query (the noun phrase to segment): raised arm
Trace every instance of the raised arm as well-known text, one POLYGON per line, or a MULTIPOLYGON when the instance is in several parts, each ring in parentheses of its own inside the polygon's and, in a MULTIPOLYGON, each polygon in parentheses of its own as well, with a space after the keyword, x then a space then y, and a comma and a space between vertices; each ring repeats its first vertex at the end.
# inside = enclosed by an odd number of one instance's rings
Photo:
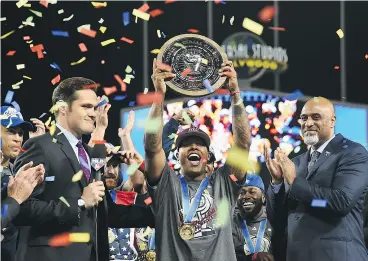
MULTIPOLYGON (((226 76, 227 80, 226 87, 230 91, 232 112, 232 128, 234 139, 235 145, 242 150, 249 151, 251 140, 250 128, 249 125, 248 118, 240 93, 236 72, 233 66, 231 61, 226 61, 228 62, 223 63, 220 72, 220 77, 226 76)), ((244 171, 236 171, 235 174, 238 180, 243 180, 246 174, 244 171)))
POLYGON ((147 178, 150 185, 156 185, 159 181, 163 170, 165 166, 166 160, 165 154, 162 146, 163 112, 163 102, 166 91, 166 86, 165 81, 173 78, 176 74, 171 73, 171 68, 162 64, 158 64, 155 58, 153 64, 153 69, 152 80, 157 94, 162 96, 162 100, 153 102, 151 109, 149 113, 149 119, 154 119, 158 120, 160 127, 159 125, 158 131, 154 133, 145 131, 144 145, 145 151, 145 174, 147 178))

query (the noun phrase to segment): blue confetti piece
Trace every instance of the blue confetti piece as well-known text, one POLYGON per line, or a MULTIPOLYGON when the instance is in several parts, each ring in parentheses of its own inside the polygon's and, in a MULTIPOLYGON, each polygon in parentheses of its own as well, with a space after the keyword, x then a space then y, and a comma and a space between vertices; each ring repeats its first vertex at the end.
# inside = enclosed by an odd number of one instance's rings
POLYGON ((5 98, 4 103, 9 104, 11 104, 12 100, 13 100, 14 92, 12 91, 8 91, 5 98))
POLYGON ((107 104, 107 102, 104 98, 98 105, 98 107, 100 107, 106 104, 107 104))
POLYGON ((311 203, 312 208, 313 207, 317 207, 324 208, 327 206, 327 200, 321 199, 313 199, 311 203))
POLYGON ((127 96, 125 95, 117 95, 119 96, 115 96, 113 99, 113 100, 118 101, 124 100, 127 96))
POLYGON ((135 76, 135 70, 134 70, 132 72, 135 76))
POLYGON ((135 101, 130 101, 129 103, 129 107, 131 107, 135 105, 135 101))
POLYGON ((51 67, 61 72, 62 71, 60 67, 54 62, 55 63, 50 64, 51 67))
POLYGON ((51 31, 53 36, 69 37, 69 33, 66 31, 53 30, 51 31))
POLYGON ((203 84, 210 93, 214 92, 213 88, 210 83, 208 79, 207 79, 203 81, 203 84))
POLYGON ((162 31, 161 34, 165 40, 166 36, 162 31))
POLYGON ((1 217, 3 220, 6 216, 8 211, 8 204, 3 204, 1 210, 1 217))
POLYGON ((15 101, 14 101, 10 104, 19 112, 20 112, 20 108, 19 104, 15 101))
POLYGON ((226 5, 227 3, 223 1, 219 3, 224 4, 226 5))
POLYGON ((130 13, 128 12, 123 12, 122 16, 123 20, 123 22, 124 26, 125 26, 129 25, 130 21, 130 13))
POLYGON ((297 100, 303 96, 303 93, 299 90, 297 90, 289 94, 284 96, 283 99, 285 100, 292 101, 297 100))

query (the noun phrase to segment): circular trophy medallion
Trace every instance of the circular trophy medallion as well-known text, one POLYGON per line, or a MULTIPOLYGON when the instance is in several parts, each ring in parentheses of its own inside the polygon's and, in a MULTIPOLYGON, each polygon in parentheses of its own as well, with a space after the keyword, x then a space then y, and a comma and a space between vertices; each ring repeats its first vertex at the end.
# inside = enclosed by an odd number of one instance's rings
POLYGON ((219 77, 219 71, 222 63, 227 60, 227 56, 218 44, 206 37, 195 34, 183 34, 169 39, 161 48, 157 57, 157 61, 168 65, 172 67, 172 72, 176 74, 175 78, 165 83, 174 90, 179 93, 190 96, 202 96, 212 93, 222 86, 226 80, 226 77, 219 77))

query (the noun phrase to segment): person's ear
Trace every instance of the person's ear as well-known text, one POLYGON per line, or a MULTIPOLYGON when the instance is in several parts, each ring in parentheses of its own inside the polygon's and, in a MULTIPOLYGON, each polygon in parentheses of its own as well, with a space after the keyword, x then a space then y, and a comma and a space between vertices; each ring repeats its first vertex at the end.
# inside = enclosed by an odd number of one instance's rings
POLYGON ((333 115, 331 120, 332 122, 331 128, 334 128, 336 121, 336 115, 333 115))

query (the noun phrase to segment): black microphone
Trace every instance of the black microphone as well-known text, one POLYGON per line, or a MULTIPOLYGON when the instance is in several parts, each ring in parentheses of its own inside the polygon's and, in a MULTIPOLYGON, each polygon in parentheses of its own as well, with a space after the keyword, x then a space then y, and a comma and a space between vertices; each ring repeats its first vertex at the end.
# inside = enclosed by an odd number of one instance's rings
POLYGON ((103 172, 103 167, 105 166, 106 156, 106 149, 105 145, 101 144, 97 144, 93 147, 91 155, 91 167, 95 170, 96 176, 95 174, 95 179, 96 181, 100 181, 102 180, 103 172))

